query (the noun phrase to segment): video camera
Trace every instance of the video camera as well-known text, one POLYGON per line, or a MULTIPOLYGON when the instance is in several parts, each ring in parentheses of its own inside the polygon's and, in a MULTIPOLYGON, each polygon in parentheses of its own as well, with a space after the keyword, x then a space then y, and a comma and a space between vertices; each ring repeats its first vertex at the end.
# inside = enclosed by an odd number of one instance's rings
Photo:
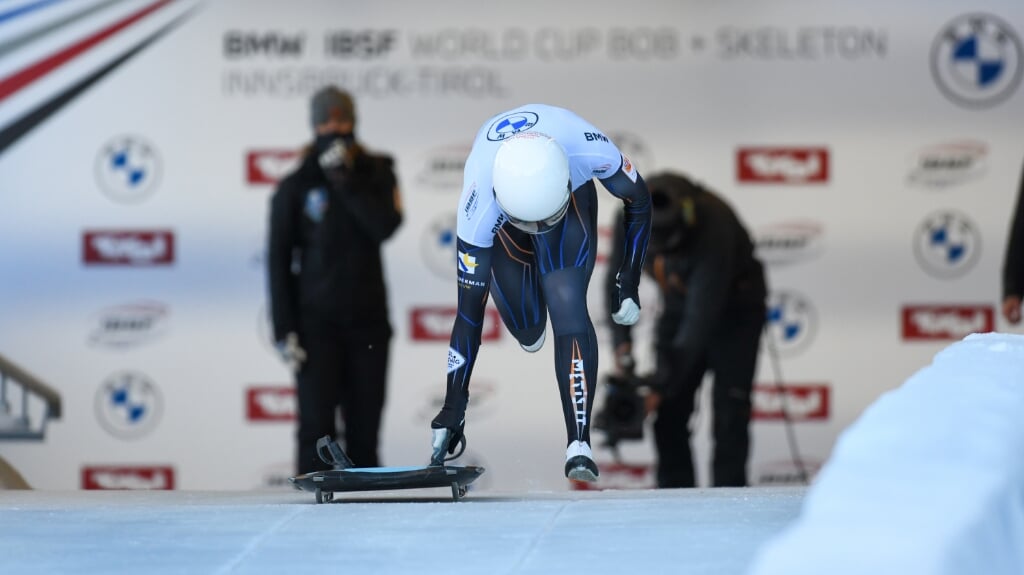
POLYGON ((629 373, 625 375, 608 374, 605 379, 606 396, 603 408, 597 411, 594 418, 594 428, 605 433, 604 445, 614 449, 621 440, 642 440, 644 431, 645 402, 640 389, 649 386, 649 378, 629 373))

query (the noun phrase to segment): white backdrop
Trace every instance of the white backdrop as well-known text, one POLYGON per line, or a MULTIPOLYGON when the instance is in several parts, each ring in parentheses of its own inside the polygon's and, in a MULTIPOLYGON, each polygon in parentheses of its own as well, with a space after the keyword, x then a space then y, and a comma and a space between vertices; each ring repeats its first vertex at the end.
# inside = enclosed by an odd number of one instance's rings
MULTIPOLYGON (((58 388, 65 408, 42 442, 0 442, 0 452, 37 488, 93 487, 256 488, 278 485, 292 471, 294 423, 289 376, 268 343, 263 247, 272 180, 287 170, 294 152, 309 140, 308 96, 324 82, 338 82, 357 96, 359 135, 369 146, 395 155, 407 218, 385 250, 395 340, 382 452, 385 464, 406 465, 426 462, 430 421, 443 395, 445 351, 455 293, 454 270, 445 270, 464 156, 479 123, 496 112, 522 103, 545 102, 572 108, 616 141, 645 174, 671 169, 687 173, 724 195, 747 222, 770 266, 771 326, 799 450, 812 467, 826 459, 838 433, 882 392, 897 386, 951 340, 970 332, 1006 328, 994 314, 1007 227, 1023 160, 1020 33, 1024 33, 1024 4, 997 1, 815 2, 524 2, 488 5, 471 2, 207 1, 63 2, 19 14, 22 0, 0 3, 0 280, 0 353, 58 388), (79 92, 69 91, 112 62, 117 66, 79 92), (165 25, 167 33, 131 53, 165 25)), ((481 488, 563 489, 564 434, 549 347, 529 356, 494 323, 474 374, 474 403, 468 416, 469 462, 487 466, 481 488)), ((768 348, 761 358, 750 478, 756 483, 785 482, 795 475, 768 348)), ((625 461, 647 467, 654 458, 648 441, 624 445, 625 461)), ((605 485, 650 486, 650 476, 619 475, 606 465, 605 485)), ((706 481, 707 411, 695 421, 702 478, 706 481)), ((642 339, 657 307, 655 292, 644 283, 642 339)), ((589 301, 605 337, 598 266, 589 301)), ((616 202, 606 195, 600 221, 609 222, 616 202)))

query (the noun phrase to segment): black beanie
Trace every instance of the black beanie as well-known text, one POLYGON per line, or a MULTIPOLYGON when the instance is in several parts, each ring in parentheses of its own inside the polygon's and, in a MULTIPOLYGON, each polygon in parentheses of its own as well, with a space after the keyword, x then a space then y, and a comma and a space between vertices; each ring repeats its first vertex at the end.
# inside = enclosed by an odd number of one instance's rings
POLYGON ((354 122, 355 118, 354 101, 349 93, 334 86, 327 86, 317 91, 313 96, 311 102, 311 120, 314 127, 318 126, 333 120, 343 121, 348 120, 354 122))

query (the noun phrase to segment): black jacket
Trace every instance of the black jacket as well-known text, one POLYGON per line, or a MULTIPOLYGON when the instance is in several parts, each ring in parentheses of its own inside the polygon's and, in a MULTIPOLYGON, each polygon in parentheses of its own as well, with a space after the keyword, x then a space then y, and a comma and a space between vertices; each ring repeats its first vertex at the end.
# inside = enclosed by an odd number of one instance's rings
MULTIPOLYGON (((658 337, 670 341, 658 341, 655 345, 677 347, 684 356, 695 359, 703 353, 714 332, 723 326, 754 314, 764 315, 767 295, 766 281, 762 263, 755 257, 753 244, 747 231, 732 208, 717 195, 672 174, 651 176, 647 182, 653 198, 662 189, 670 190, 673 204, 668 207, 655 207, 655 211, 672 210, 669 214, 677 216, 674 225, 659 224, 661 214, 655 213, 650 247, 645 268, 650 278, 653 273, 652 265, 659 251, 664 257, 664 275, 679 277, 686 291, 667 288, 661 289, 665 315, 680 318, 678 325, 664 333, 659 329, 658 337)), ((616 224, 606 283, 607 294, 614 293, 614 272, 621 256, 621 213, 616 224)), ((613 324, 613 340, 616 345, 631 341, 630 327, 613 324)))
POLYGON ((1024 174, 1022 174, 1018 194, 1016 208, 1011 222, 1003 269, 1003 298, 1014 295, 1020 297, 1024 296, 1024 174))
POLYGON ((399 228, 402 220, 392 159, 386 155, 358 154, 352 168, 347 170, 333 170, 325 174, 318 164, 314 153, 307 153, 300 167, 280 182, 271 200, 268 251, 268 271, 274 338, 279 342, 289 333, 338 333, 357 339, 375 340, 391 335, 380 245, 399 228))

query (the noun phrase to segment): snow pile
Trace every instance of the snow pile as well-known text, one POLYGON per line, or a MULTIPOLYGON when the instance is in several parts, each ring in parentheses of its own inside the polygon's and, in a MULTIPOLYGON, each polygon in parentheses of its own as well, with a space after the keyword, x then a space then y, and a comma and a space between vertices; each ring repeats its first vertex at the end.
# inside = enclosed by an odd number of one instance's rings
POLYGON ((829 461, 808 493, 799 518, 786 531, 760 548, 749 575, 854 574, 1024 574, 1024 336, 1004 334, 973 334, 938 353, 931 365, 917 372, 900 387, 879 397, 840 437, 829 461))

